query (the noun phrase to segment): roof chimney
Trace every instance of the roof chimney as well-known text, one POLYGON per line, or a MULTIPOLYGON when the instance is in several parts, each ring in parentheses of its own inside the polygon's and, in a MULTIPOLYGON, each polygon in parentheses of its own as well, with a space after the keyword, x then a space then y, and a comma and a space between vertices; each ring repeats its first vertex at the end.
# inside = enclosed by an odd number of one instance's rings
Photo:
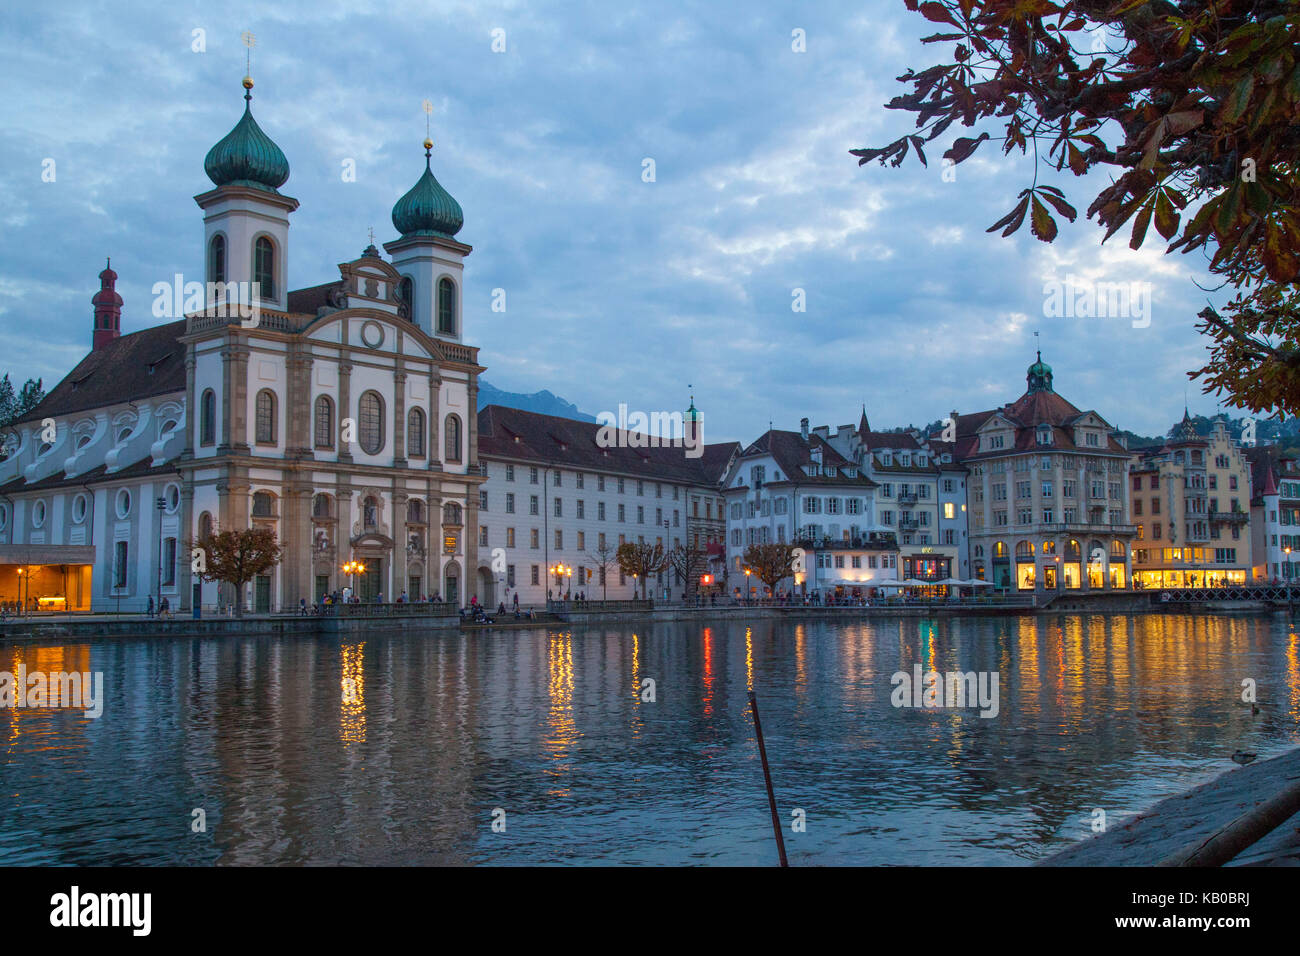
POLYGON ((800 420, 800 428, 802 439, 806 442, 809 438, 809 427, 810 423, 809 418, 805 417, 800 420))
POLYGON ((111 268, 111 260, 107 260, 105 269, 99 275, 101 282, 101 289, 91 298, 94 309, 94 316, 92 350, 98 350, 118 338, 120 334, 120 322, 122 298, 115 290, 117 275, 111 268))

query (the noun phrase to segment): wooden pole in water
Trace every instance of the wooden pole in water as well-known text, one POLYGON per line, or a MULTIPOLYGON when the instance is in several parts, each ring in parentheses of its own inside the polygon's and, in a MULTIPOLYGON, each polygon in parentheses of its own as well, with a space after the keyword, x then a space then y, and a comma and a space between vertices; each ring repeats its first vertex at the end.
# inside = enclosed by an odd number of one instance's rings
POLYGON ((781 866, 788 867, 788 863, 771 780, 769 767, 767 759, 756 697, 754 692, 750 691, 748 696, 755 728, 757 741, 763 770, 773 829, 775 835, 781 866))

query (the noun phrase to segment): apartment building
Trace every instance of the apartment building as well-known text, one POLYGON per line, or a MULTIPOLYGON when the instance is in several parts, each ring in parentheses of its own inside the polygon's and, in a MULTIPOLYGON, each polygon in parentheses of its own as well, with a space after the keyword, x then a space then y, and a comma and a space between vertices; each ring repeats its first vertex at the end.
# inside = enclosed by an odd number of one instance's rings
POLYGON ((1142 449, 1134 452, 1130 474, 1132 520, 1138 530, 1133 545, 1133 577, 1137 588, 1210 587, 1245 583, 1252 575, 1252 544, 1249 526, 1251 494, 1250 463, 1240 447, 1233 441, 1222 418, 1216 421, 1209 437, 1199 437, 1186 411, 1172 438, 1158 449, 1142 449))
MULTIPOLYGON (((640 583, 621 571, 614 553, 623 542, 660 543, 667 549, 683 543, 719 555, 724 544, 725 522, 720 481, 739 445, 733 442, 704 445, 696 458, 683 447, 641 445, 644 437, 621 431, 618 443, 607 448, 597 424, 491 405, 478 412, 478 454, 486 481, 479 490, 477 540, 480 561, 474 581, 477 599, 483 604, 512 603, 516 593, 523 604, 539 604, 551 596, 583 593, 590 599, 629 599, 641 593, 640 583)), ((677 596, 687 584, 669 568, 657 575, 645 592, 661 599, 677 596)))

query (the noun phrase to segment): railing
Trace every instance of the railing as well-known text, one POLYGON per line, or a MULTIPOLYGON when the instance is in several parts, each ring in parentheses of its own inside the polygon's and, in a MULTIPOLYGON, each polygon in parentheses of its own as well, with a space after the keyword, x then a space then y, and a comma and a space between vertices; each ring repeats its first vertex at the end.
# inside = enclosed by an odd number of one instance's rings
POLYGON ((918 501, 918 497, 916 493, 910 492, 900 492, 897 496, 897 501, 901 504, 909 503, 914 504, 918 501))
POLYGON ((1136 526, 1131 524, 1111 524, 1104 522, 1090 522, 1076 523, 1057 523, 1042 525, 1044 532, 1064 532, 1077 531, 1087 533, 1114 534, 1131 534, 1136 533, 1136 526))
POLYGON ((404 602, 402 603, 382 603, 341 604, 322 606, 320 610, 321 616, 333 616, 343 618, 409 617, 431 616, 436 617, 453 617, 459 614, 458 606, 449 602, 404 602))
POLYGON ((640 600, 553 600, 546 601, 546 610, 550 613, 562 614, 577 611, 612 612, 637 611, 646 611, 654 608, 654 599, 640 600))

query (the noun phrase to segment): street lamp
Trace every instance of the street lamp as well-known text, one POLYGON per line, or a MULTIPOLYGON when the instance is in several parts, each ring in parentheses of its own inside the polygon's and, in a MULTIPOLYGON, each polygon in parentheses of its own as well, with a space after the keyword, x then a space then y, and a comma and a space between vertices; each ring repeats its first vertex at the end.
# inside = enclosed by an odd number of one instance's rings
POLYGON ((163 555, 162 520, 166 505, 166 500, 164 496, 159 496, 155 499, 159 518, 158 525, 158 531, 159 551, 157 569, 157 597, 156 608, 160 613, 162 598, 161 591, 163 555))
POLYGON ((749 580, 752 573, 751 567, 744 568, 744 573, 746 577, 746 585, 745 596, 747 605, 751 603, 751 593, 749 580))
POLYGON ((1290 556, 1292 550, 1289 546, 1283 549, 1286 556, 1286 570, 1285 574, 1286 582, 1286 589, 1289 613, 1292 608, 1292 597, 1291 584, 1293 576, 1291 570, 1292 566, 1290 556))
POLYGON ((352 585, 353 597, 356 593, 356 575, 365 572, 366 569, 364 564, 354 559, 352 559, 342 565, 341 569, 343 573, 352 577, 352 585))

